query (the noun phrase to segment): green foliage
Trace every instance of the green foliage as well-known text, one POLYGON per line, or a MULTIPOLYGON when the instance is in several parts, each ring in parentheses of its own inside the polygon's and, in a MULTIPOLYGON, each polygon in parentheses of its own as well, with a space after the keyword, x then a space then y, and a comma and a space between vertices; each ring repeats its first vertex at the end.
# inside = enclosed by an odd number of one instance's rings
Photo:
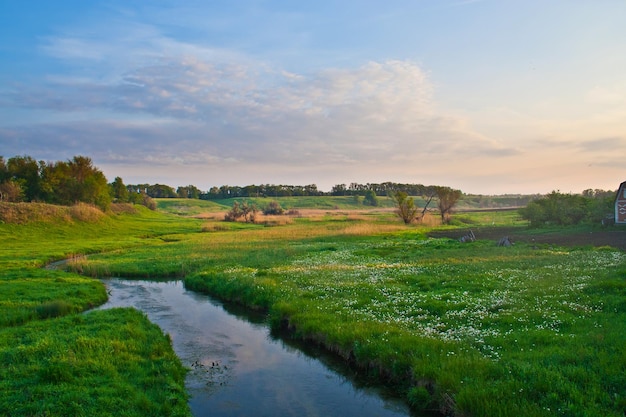
POLYGON ((522 217, 530 222, 531 226, 536 227, 548 225, 561 225, 565 226, 586 223, 584 222, 598 224, 608 215, 612 215, 613 207, 614 195, 607 195, 603 193, 592 194, 588 192, 582 195, 572 194, 564 194, 557 191, 554 191, 543 197, 530 202, 526 207, 519 209, 519 212, 522 217))
POLYGON ((408 196, 405 192, 398 192, 394 195, 394 199, 396 202, 396 213, 405 224, 409 224, 415 220, 418 210, 418 209, 415 205, 414 200, 408 196))
POLYGON ((116 177, 113 182, 110 186, 111 191, 111 195, 114 201, 120 203, 129 202, 129 194, 128 190, 121 177, 116 177))
POLYGON ((184 386, 185 371, 172 351, 170 340, 142 314, 133 310, 109 310, 77 314, 105 302, 107 297, 104 286, 99 281, 69 273, 41 268, 48 262, 81 254, 104 251, 111 252, 125 248, 149 244, 164 245, 164 234, 180 232, 190 233, 199 230, 199 223, 188 219, 172 218, 140 208, 133 214, 126 213, 103 215, 90 222, 79 221, 70 214, 70 208, 34 203, 0 203, 0 213, 11 213, 5 219, 25 219, 21 223, 5 221, 0 222, 0 324, 0 415, 17 416, 50 415, 142 416, 147 415, 190 416, 184 386))
POLYGON ((107 209, 110 203, 110 192, 104 175, 101 171, 94 167, 90 158, 82 156, 76 156, 66 162, 47 163, 43 161, 38 162, 28 156, 17 156, 9 159, 1 168, 4 172, 0 177, 0 184, 5 194, 12 197, 4 201, 18 201, 22 198, 26 201, 40 201, 57 204, 69 205, 81 202, 95 205, 103 209, 107 209))
POLYGON ((373 190, 367 190, 365 194, 363 202, 364 205, 374 206, 374 207, 379 205, 378 198, 373 190))
MULTIPOLYGON (((89 379, 82 355, 68 368, 63 356, 55 356, 57 335, 63 336, 63 326, 51 327, 48 335, 30 328, 86 318, 95 312, 40 321, 35 306, 61 300, 91 280, 66 273, 37 269, 50 259, 61 259, 71 253, 103 253, 75 260, 73 267, 88 274, 161 277, 184 276, 186 286, 269 311, 272 326, 287 326, 295 337, 317 341, 361 366, 363 371, 396 384, 415 408, 443 408, 458 415, 543 416, 553 415, 622 416, 626 397, 626 309, 625 296, 626 260, 623 252, 607 248, 595 249, 536 248, 520 243, 510 248, 499 248, 491 241, 478 241, 466 246, 455 240, 425 238, 426 228, 408 228, 382 213, 355 217, 334 209, 317 218, 300 218, 282 226, 270 228, 252 224, 235 223, 215 234, 198 233, 200 222, 143 210, 137 216, 122 215, 103 218, 96 223, 0 225, 0 238, 8 250, 0 253, 2 285, 0 303, 7 312, 28 311, 27 324, 3 329, 0 335, 0 381, 0 407, 5 393, 16 396, 12 387, 24 378, 34 388, 68 386, 58 394, 66 404, 77 404, 78 415, 85 405, 76 399, 85 393, 102 407, 109 405, 104 392, 84 391, 92 388, 119 394, 118 385, 133 378, 125 373, 107 373, 109 368, 96 368, 102 380, 89 379), (50 358, 43 368, 32 368, 23 358, 50 358), (41 356, 18 356, 37 345, 48 348, 41 356), (29 300, 28 308, 11 306, 11 300, 29 300), (24 338, 31 333, 36 341, 28 345, 24 338), (39 242, 34 257, 32 241, 39 242)), ((117 338, 100 333, 86 351, 96 363, 109 361, 106 340, 133 341, 135 332, 114 321, 110 326, 117 338)), ((464 218, 478 226, 495 223, 513 226, 518 222, 515 212, 468 213, 464 218)), ((123 385, 135 404, 138 382, 123 385)), ((83 286, 76 300, 98 292, 83 286)), ((62 345, 61 352, 76 351, 72 346, 62 345)), ((151 402, 142 397, 140 403, 149 410, 151 402)), ((135 357, 135 365, 143 369, 144 362, 135 357)), ((158 381, 160 392, 169 389, 158 381)), ((79 333, 70 333, 75 341, 79 333)))
POLYGON ((263 209, 263 214, 268 215, 281 215, 284 213, 284 209, 281 206, 279 202, 274 200, 274 201, 269 202, 265 209, 263 209))
POLYGON ((39 317, 43 319, 50 318, 58 317, 66 315, 72 312, 72 305, 64 300, 52 300, 54 301, 47 302, 36 307, 36 310, 39 317))
POLYGON ((439 211, 441 218, 442 224, 450 223, 450 217, 452 210, 462 196, 462 192, 459 190, 453 189, 449 187, 438 186, 436 187, 432 187, 438 199, 438 205, 439 211))
POLYGON ((424 386, 420 386, 416 387, 411 387, 407 395, 407 400, 409 404, 413 409, 420 410, 426 410, 430 409, 433 405, 433 399, 431 395, 428 391, 424 386))

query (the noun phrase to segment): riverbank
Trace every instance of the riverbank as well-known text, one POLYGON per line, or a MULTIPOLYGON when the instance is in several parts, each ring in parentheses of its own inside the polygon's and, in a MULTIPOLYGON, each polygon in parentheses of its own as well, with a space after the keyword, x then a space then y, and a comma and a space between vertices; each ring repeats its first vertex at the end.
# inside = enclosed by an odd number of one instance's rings
MULTIPOLYGON (((373 378, 394 381, 398 390, 415 409, 437 410, 456 415, 550 416, 555 413, 597 416, 622 416, 626 397, 625 386, 626 307, 624 301, 626 261, 624 252, 610 248, 577 248, 519 243, 511 247, 498 247, 492 239, 463 244, 456 239, 427 237, 428 228, 401 225, 386 213, 352 215, 339 212, 313 218, 300 217, 276 227, 240 223, 225 230, 207 220, 203 227, 204 233, 180 236, 161 245, 138 247, 120 254, 96 256, 75 266, 87 274, 170 276, 181 274, 190 288, 267 311, 274 329, 286 325, 293 337, 318 342, 367 370, 373 378)), ((466 214, 476 227, 484 215, 488 222, 517 228, 513 213, 466 214)))
POLYGON ((0 414, 13 417, 42 415, 51 416, 85 415, 110 416, 143 416, 147 415, 190 416, 184 382, 186 370, 174 354, 170 340, 142 314, 133 309, 119 309, 81 313, 105 302, 107 297, 104 286, 98 281, 72 273, 42 269, 47 263, 80 254, 120 250, 154 240, 160 235, 177 231, 188 232, 199 227, 185 220, 173 219, 139 208, 130 212, 103 213, 86 206, 73 207, 0 203, 1 214, 13 216, 14 222, 4 216, 0 226, 0 307, 0 414))

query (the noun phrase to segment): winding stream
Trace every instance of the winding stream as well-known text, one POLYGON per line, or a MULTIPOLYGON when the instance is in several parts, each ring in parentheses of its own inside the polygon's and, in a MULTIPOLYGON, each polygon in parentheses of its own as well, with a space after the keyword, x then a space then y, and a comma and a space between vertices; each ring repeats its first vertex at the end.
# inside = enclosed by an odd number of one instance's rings
POLYGON ((311 347, 293 345, 289 342, 271 336, 263 317, 221 303, 207 296, 186 290, 181 281, 161 282, 109 279, 103 280, 109 293, 109 301, 99 308, 134 307, 146 313, 149 319, 171 336, 174 349, 184 365, 192 369, 187 376, 186 385, 191 398, 189 403, 194 416, 319 416, 366 417, 409 416, 410 412, 404 403, 385 395, 382 391, 368 387, 352 377, 349 369, 328 355, 311 347))

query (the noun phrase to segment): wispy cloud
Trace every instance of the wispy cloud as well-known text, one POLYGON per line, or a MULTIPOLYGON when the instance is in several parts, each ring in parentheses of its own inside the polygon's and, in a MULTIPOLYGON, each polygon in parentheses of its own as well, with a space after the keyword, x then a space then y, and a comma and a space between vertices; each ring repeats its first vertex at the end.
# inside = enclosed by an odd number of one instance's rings
POLYGON ((89 19, 41 36, 39 50, 43 62, 53 62, 43 75, 20 77, 0 87, 0 139, 5 157, 26 153, 42 159, 64 159, 76 154, 86 154, 115 171, 114 167, 154 173, 156 168, 193 178, 205 172, 212 182, 264 182, 383 181, 390 180, 448 184, 462 188, 498 185, 505 192, 508 184, 529 183, 527 191, 534 192, 546 182, 587 180, 586 166, 600 167, 595 178, 614 176, 624 164, 621 157, 626 152, 624 84, 619 77, 595 79, 576 90, 562 83, 545 81, 543 75, 509 71, 499 83, 486 83, 480 68, 507 68, 510 49, 488 58, 471 41, 494 48, 492 33, 482 33, 476 21, 453 36, 468 36, 467 42, 450 42, 429 19, 462 15, 463 7, 483 3, 486 10, 497 3, 484 0, 451 1, 435 6, 417 6, 410 11, 423 23, 418 31, 401 28, 396 32, 387 30, 395 23, 413 21, 403 18, 405 7, 381 8, 360 13, 352 5, 344 7, 338 17, 328 13, 331 3, 266 10, 260 3, 252 2, 239 14, 227 3, 206 8, 203 2, 169 2, 114 8, 103 18, 89 19), (369 44, 388 32, 421 40, 409 56, 433 60, 449 50, 454 59, 428 67, 397 52, 381 51, 369 58, 369 44), (348 39, 339 49, 327 45, 335 36, 348 39), (343 27, 343 16, 357 14, 343 27), (296 66, 293 61, 306 56, 305 62, 296 66), (484 59, 484 65, 471 66, 477 59, 484 59), (331 32, 319 30, 334 25, 331 32), (368 30, 381 24, 376 33, 368 30))
MULTIPOLYGON (((106 65, 115 70, 114 50, 124 44, 128 52, 136 56, 134 61, 123 61, 124 68, 115 76, 103 80, 95 79, 49 78, 45 85, 23 86, 11 94, 12 105, 61 112, 101 110, 125 115, 134 114, 168 122, 154 126, 129 124, 123 127, 107 118, 90 121, 89 125, 62 123, 53 128, 46 126, 46 143, 57 140, 59 148, 66 148, 77 139, 100 150, 101 141, 115 143, 122 138, 134 142, 134 152, 121 144, 106 149, 112 160, 122 160, 130 155, 139 160, 153 154, 177 154, 177 160, 192 163, 202 160, 223 160, 275 164, 316 164, 332 162, 350 164, 388 160, 410 161, 414 157, 425 155, 484 154, 510 155, 516 152, 474 131, 463 121, 437 111, 433 95, 433 87, 425 71, 412 62, 394 60, 368 63, 359 67, 327 69, 310 74, 296 74, 233 52, 180 42, 166 37, 147 27, 140 27, 110 42, 99 41, 92 44, 88 39, 58 38, 48 40, 45 51, 67 61, 90 59, 98 61, 112 58, 106 65), (188 153, 181 152, 179 137, 184 134, 188 153), (146 152, 146 142, 154 152, 146 152), (132 42, 130 33, 138 34, 132 42), (121 155, 113 156, 118 148, 121 155)), ((21 135, 33 134, 36 129, 24 128, 21 135)))

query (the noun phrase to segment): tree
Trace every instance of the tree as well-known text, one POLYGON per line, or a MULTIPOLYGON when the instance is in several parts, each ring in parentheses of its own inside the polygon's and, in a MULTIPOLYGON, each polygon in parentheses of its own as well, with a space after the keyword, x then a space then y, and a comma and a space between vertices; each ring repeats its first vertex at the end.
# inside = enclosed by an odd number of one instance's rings
POLYGON ((40 169, 44 164, 43 162, 39 163, 30 156, 17 156, 7 160, 6 168, 9 178, 19 185, 23 193, 24 199, 26 201, 37 201, 42 199, 40 169))
POLYGON ((415 207, 414 200, 408 196, 405 192, 400 191, 392 195, 395 201, 397 206, 396 213, 404 222, 405 224, 409 224, 415 219, 418 209, 419 208, 415 207))
POLYGON ((245 222, 250 223, 248 222, 254 223, 255 221, 257 209, 255 205, 253 204, 249 204, 245 201, 241 206, 241 212, 245 222))
POLYGON ((420 222, 421 220, 422 222, 430 204, 434 198, 436 194, 434 188, 432 187, 428 187, 428 188, 424 190, 424 195, 423 193, 422 198, 424 198, 425 202, 424 206, 419 217, 420 222))
POLYGON ((535 227, 548 224, 565 225, 573 225, 581 223, 585 221, 596 224, 602 222, 603 219, 612 216, 614 208, 614 198, 615 192, 611 191, 595 190, 585 190, 581 195, 571 194, 565 194, 555 191, 528 203, 527 206, 519 210, 520 215, 525 219, 529 221, 531 226, 535 227))
POLYGON ((365 205, 374 206, 378 206, 379 204, 375 191, 371 190, 367 190, 364 197, 363 204, 365 205))
POLYGON ((18 202, 22 200, 23 196, 22 190, 19 184, 11 180, 0 183, 0 201, 9 202, 18 202))
POLYGON ((235 201, 230 211, 225 214, 225 221, 234 222, 236 221, 243 216, 243 214, 242 210, 238 201, 235 201))
POLYGON ((452 210, 462 195, 462 191, 443 186, 437 186, 433 188, 438 198, 438 206, 440 213, 442 223, 449 223, 452 210))
POLYGON ((120 202, 120 203, 129 201, 129 193, 127 187, 125 186, 121 177, 116 177, 113 183, 110 184, 111 194, 112 197, 115 202, 120 202))
POLYGON ((184 187, 180 186, 177 188, 176 192, 179 198, 185 198, 196 199, 200 198, 201 193, 199 189, 193 185, 189 185, 184 187))

